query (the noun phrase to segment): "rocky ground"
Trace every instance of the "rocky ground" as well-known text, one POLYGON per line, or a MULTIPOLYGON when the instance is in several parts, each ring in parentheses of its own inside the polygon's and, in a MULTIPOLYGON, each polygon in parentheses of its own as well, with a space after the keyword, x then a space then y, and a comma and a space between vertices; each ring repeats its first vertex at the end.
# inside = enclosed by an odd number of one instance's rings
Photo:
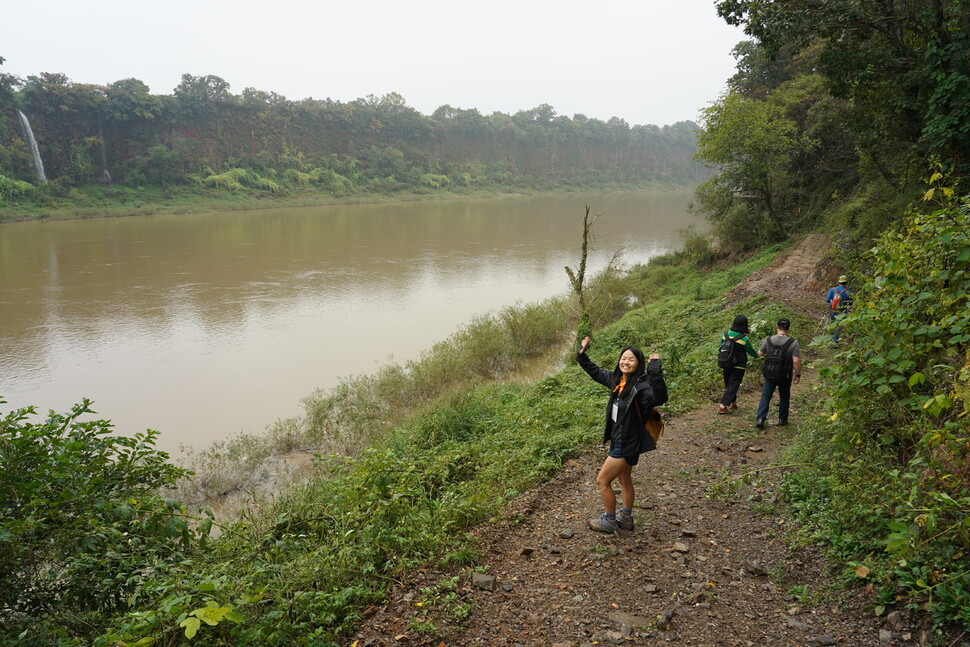
MULTIPOLYGON (((658 450, 645 456, 633 472, 638 497, 634 531, 609 535, 588 530, 586 522, 601 512, 594 480, 605 453, 598 447, 568 462, 554 479, 516 499, 498 520, 473 531, 483 552, 476 571, 417 571, 395 585, 388 604, 368 609, 359 633, 346 642, 356 647, 383 645, 533 645, 556 646, 677 644, 703 646, 786 646, 840 645, 852 647, 918 645, 926 635, 900 614, 876 617, 866 587, 835 587, 844 567, 825 563, 812 546, 797 547, 797 529, 776 503, 775 487, 784 467, 783 451, 797 429, 800 411, 810 398, 817 371, 806 352, 802 384, 793 388, 792 427, 754 428, 760 381, 753 371, 743 386, 736 414, 716 416, 715 404, 669 420, 658 450)), ((824 237, 811 236, 786 258, 737 287, 735 297, 765 292, 796 306, 816 309, 826 286, 815 279, 820 254, 828 246, 824 237)))

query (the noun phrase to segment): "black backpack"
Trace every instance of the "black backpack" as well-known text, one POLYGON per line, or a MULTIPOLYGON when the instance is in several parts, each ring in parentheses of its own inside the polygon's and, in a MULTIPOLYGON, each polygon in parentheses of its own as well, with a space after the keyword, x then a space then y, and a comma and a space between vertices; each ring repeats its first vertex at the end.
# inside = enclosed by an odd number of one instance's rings
POLYGON ((762 369, 762 373, 765 378, 774 382, 780 382, 788 378, 790 374, 791 359, 786 356, 786 352, 789 346, 793 343, 794 339, 790 337, 781 345, 772 344, 770 335, 767 340, 767 350, 764 363, 762 369))
POLYGON ((718 351, 718 366, 723 369, 733 368, 737 365, 736 356, 736 352, 737 344, 735 338, 731 338, 727 333, 724 333, 721 344, 718 351))

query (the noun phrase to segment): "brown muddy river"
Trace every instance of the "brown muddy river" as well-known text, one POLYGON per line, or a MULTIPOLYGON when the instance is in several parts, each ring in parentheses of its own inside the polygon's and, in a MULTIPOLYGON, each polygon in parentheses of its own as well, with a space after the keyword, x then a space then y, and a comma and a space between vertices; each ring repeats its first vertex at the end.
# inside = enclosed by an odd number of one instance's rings
POLYGON ((411 360, 476 316, 568 292, 564 266, 578 263, 584 204, 600 214, 590 267, 601 270, 614 250, 623 246, 625 264, 639 263, 680 244, 679 230, 699 220, 686 213, 689 191, 644 192, 417 202, 11 224, 0 225, 0 399, 0 414, 22 405, 64 411, 87 396, 100 416, 112 420, 119 434, 157 428, 161 433, 159 447, 175 453, 182 444, 199 448, 241 432, 259 432, 277 419, 301 414, 300 400, 318 388, 332 388, 342 377, 371 372, 383 364, 411 360))

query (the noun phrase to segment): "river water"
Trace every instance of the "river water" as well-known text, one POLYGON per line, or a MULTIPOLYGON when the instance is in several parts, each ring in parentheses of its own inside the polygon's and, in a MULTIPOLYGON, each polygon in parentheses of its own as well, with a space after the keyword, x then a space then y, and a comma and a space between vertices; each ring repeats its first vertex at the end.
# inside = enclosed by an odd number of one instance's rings
POLYGON ((506 306, 539 301, 569 290, 564 265, 578 265, 584 204, 597 214, 590 270, 601 269, 619 246, 626 264, 641 262, 680 244, 679 230, 698 221, 685 210, 691 195, 685 190, 318 207, 11 224, 0 225, 0 398, 0 414, 27 405, 64 412, 87 396, 100 417, 112 420, 118 433, 129 434, 149 428, 160 430, 159 447, 176 454, 181 444, 201 448, 241 432, 260 432, 275 420, 301 414, 300 400, 318 388, 332 388, 342 377, 375 371, 382 364, 411 360, 478 315, 495 312, 506 306))

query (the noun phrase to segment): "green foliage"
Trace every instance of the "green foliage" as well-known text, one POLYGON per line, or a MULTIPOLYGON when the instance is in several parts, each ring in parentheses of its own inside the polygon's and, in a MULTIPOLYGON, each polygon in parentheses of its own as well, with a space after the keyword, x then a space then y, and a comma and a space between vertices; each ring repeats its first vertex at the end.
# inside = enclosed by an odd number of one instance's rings
POLYGON ((153 448, 157 432, 149 431, 129 437, 112 435, 111 423, 103 420, 81 421, 91 411, 87 399, 64 415, 52 412, 42 423, 29 422, 34 408, 17 409, 0 418, 0 605, 5 611, 0 617, 0 631, 7 633, 26 631, 26 645, 52 627, 86 633, 80 619, 85 614, 111 612, 124 607, 126 600, 158 569, 180 558, 208 533, 211 518, 194 528, 179 502, 159 496, 159 490, 172 487, 177 479, 187 476, 187 471, 167 463, 168 455, 153 448))
MULTIPOLYGON (((736 93, 730 93, 705 110, 704 129, 698 134, 699 156, 719 171, 713 181, 724 191, 731 191, 739 194, 736 199, 748 200, 757 207, 754 213, 762 215, 764 219, 753 219, 749 227, 772 227, 776 240, 787 236, 783 200, 788 196, 794 179, 791 172, 792 159, 802 148, 810 149, 813 143, 799 133, 797 124, 787 117, 781 107, 770 102, 753 100, 736 93)), ((723 217, 724 212, 713 212, 723 217)))
POLYGON ((283 175, 283 181, 288 185, 306 188, 312 186, 313 178, 309 173, 305 173, 294 169, 287 169, 283 175))
MULTIPOLYGON (((914 214, 879 238, 868 260, 873 277, 857 291, 855 310, 840 321, 843 336, 851 341, 822 372, 826 380, 828 417, 795 450, 812 465, 788 479, 787 491, 794 505, 838 557, 865 564, 874 572, 868 577, 881 585, 885 602, 900 601, 929 612, 939 627, 952 620, 970 629, 970 556, 965 548, 970 545, 970 436, 966 433, 970 405, 970 243, 970 207, 965 199, 946 202, 930 214, 914 214)), ((942 176, 934 175, 932 182, 941 194, 952 193, 939 186, 942 176)))
MULTIPOLYGON (((709 235, 700 232, 693 226, 691 226, 680 232, 683 243, 682 251, 677 255, 683 258, 688 258, 693 260, 700 266, 706 268, 710 267, 724 256, 723 252, 715 249, 713 244, 709 235)), ((728 240, 736 240, 732 238, 728 240)))
POLYGON ((921 439, 914 424, 929 419, 942 427, 966 417, 968 400, 957 376, 964 369, 970 342, 970 243, 968 210, 966 204, 943 208, 928 215, 913 215, 904 225, 885 234, 871 253, 876 276, 859 291, 865 297, 855 311, 845 316, 842 326, 857 342, 837 356, 840 362, 826 372, 839 386, 834 392, 834 406, 844 413, 846 427, 856 429, 858 420, 875 421, 868 429, 885 444, 911 449, 921 439), (846 406, 860 389, 875 391, 864 407, 846 406))
POLYGON ((185 181, 183 156, 176 149, 163 145, 157 145, 149 148, 146 155, 133 160, 134 171, 137 171, 146 183, 162 186, 168 186, 185 181))
POLYGON ((0 200, 14 200, 31 195, 35 188, 31 183, 13 179, 0 174, 0 200))
POLYGON ((813 52, 821 72, 831 84, 835 95, 848 100, 845 118, 862 153, 879 164, 884 175, 898 179, 918 157, 934 153, 965 175, 970 154, 970 128, 966 119, 970 96, 970 60, 966 55, 970 33, 970 4, 965 0, 931 3, 882 2, 874 3, 851 0, 840 2, 763 3, 758 0, 721 0, 717 3, 719 14, 732 24, 743 24, 747 33, 755 38, 769 61, 813 52))
MULTIPOLYGON (((749 89, 750 96, 735 89, 705 111, 705 129, 698 135, 699 157, 718 170, 716 176, 698 186, 696 210, 707 215, 722 247, 748 249, 783 239, 790 233, 810 227, 840 194, 850 192, 859 180, 859 159, 844 117, 845 105, 830 95, 826 81, 816 73, 792 74, 777 77, 778 86, 762 87, 759 75, 757 89, 749 89)), ((746 70, 750 74, 758 74, 757 70, 746 70)), ((799 65, 790 61, 791 68, 799 65)))
POLYGON ((201 186, 232 192, 241 192, 251 189, 277 194, 283 190, 279 184, 254 172, 239 168, 234 168, 219 174, 212 173, 200 179, 201 186))

